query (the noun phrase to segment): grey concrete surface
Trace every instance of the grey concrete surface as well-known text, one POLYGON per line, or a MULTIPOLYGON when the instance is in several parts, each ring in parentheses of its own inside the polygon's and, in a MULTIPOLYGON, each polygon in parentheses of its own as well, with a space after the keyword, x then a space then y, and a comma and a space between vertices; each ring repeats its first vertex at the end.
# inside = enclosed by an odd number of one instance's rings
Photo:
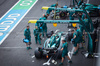
MULTIPOLYGON (((33 34, 33 30, 35 26, 34 24, 30 24, 31 33, 32 39, 31 38, 32 42, 32 46, 31 44, 32 49, 30 50, 26 50, 25 42, 24 44, 22 41, 23 37, 24 38, 23 34, 24 30, 28 24, 28 21, 31 19, 39 19, 39 17, 41 17, 43 13, 47 12, 46 11, 42 11, 41 8, 43 6, 50 6, 52 4, 56 3, 56 0, 39 0, 35 5, 24 18, 18 25, 11 33, 7 38, 2 44, 0 47, 0 66, 43 66, 43 63, 47 61, 48 59, 41 58, 43 59, 41 59, 31 58, 34 54, 34 51, 36 47, 40 47, 40 46, 42 47, 44 42, 46 38, 43 40, 42 41, 42 45, 37 44, 36 46, 33 34), (32 62, 33 61, 35 62, 32 62)), ((73 63, 71 64, 67 63, 67 59, 64 61, 64 65, 62 66, 95 66, 95 62, 96 58, 90 59, 84 57, 81 53, 81 51, 82 51, 84 50, 80 50, 77 55, 72 57, 72 61, 73 63)), ((51 29, 52 30, 56 31, 54 30, 59 29, 62 31, 68 31, 67 24, 58 24, 58 26, 57 27, 53 27, 53 25, 51 24, 47 24, 48 28, 48 33, 51 29)), ((1 6, 0 7, 2 9, 1 11, 2 13, 0 15, 1 16, 15 3, 13 2, 17 2, 17 0, 8 0, 11 1, 4 4, 1 6), (9 5, 10 4, 9 8, 5 5, 9 5), (4 9, 3 5, 6 6, 4 9)), ((68 5, 70 4, 70 0, 60 0, 58 1, 59 5, 63 6, 64 5, 68 5)), ((58 64, 56 66, 57 66, 58 66, 61 60, 59 59, 57 60, 58 64)), ((71 46, 69 49, 73 48, 72 47, 73 46, 69 44, 69 46, 71 46)), ((52 64, 52 62, 50 66, 55 66, 56 65, 52 64)))

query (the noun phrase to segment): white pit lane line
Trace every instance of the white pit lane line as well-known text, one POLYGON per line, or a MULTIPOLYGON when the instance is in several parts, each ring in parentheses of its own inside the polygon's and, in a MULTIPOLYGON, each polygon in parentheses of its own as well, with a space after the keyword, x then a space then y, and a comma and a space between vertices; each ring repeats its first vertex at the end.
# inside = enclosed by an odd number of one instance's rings
MULTIPOLYGON (((16 24, 9 32, 1 41, 0 44, 1 45, 4 41, 10 34, 20 22, 26 15, 32 8, 38 1, 38 0, 35 1, 35 2, 28 10, 20 19, 16 24)), ((4 15, 0 18, 0 20, 8 13, 20 2, 20 0, 14 4, 4 15)))
POLYGON ((68 52, 68 55, 70 58, 71 59, 74 52, 74 46, 71 51, 68 52))

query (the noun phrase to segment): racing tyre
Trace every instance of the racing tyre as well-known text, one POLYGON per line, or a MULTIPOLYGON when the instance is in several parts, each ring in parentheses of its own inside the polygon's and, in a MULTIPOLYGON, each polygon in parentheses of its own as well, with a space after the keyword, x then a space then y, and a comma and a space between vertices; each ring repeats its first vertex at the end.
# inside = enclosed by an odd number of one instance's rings
POLYGON ((58 59, 61 59, 62 57, 62 52, 59 48, 58 50, 58 59))
POLYGON ((64 11, 60 12, 59 16, 61 17, 59 18, 65 19, 66 17, 66 12, 62 12, 64 11))
POLYGON ((35 51, 35 56, 37 59, 42 58, 42 52, 39 51, 37 47, 35 51))

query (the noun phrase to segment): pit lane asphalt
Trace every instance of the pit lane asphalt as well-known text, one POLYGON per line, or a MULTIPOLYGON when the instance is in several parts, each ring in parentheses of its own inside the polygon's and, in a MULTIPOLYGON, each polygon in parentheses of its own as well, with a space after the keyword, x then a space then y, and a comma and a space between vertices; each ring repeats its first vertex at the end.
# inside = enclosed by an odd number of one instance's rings
POLYGON ((0 0, 0 19, 12 6, 19 0, 0 0))
MULTIPOLYGON (((56 0, 39 0, 35 5, 24 18, 18 25, 11 33, 7 38, 2 44, 0 47, 0 66, 43 66, 43 62, 44 63, 49 59, 43 59, 45 58, 39 59, 34 58, 36 57, 32 58, 33 54, 34 56, 34 51, 36 48, 37 47, 43 46, 43 44, 46 38, 43 40, 42 41, 42 45, 37 44, 36 46, 33 34, 33 30, 35 26, 34 24, 30 24, 31 33, 32 39, 31 38, 32 42, 32 46, 31 44, 32 50, 26 50, 25 42, 24 44, 23 41, 22 41, 24 37, 23 34, 24 30, 28 24, 28 21, 31 19, 39 19, 39 17, 41 17, 43 13, 47 12, 43 10, 42 12, 41 7, 44 6, 50 6, 52 4, 56 3, 56 0)), ((95 66, 95 58, 93 59, 89 59, 85 58, 80 52, 83 50, 80 50, 77 55, 72 57, 73 64, 72 62, 72 64, 68 64, 66 59, 64 62, 64 65, 62 66, 67 66, 65 65, 70 66, 95 66)), ((48 33, 51 29, 52 30, 56 31, 54 30, 59 29, 62 31, 68 31, 67 25, 65 24, 58 24, 58 26, 57 27, 53 27, 53 25, 51 24, 46 25, 48 26, 48 33)), ((12 3, 9 7, 9 8, 7 7, 4 8, 4 9, 3 11, 2 9, 2 14, 1 15, 3 15, 3 13, 7 11, 6 9, 5 11, 6 8, 9 9, 14 3, 15 2, 17 2, 17 0, 11 0, 11 2, 10 1, 3 5, 8 5, 12 2, 12 3)), ((65 5, 69 5, 70 3, 70 1, 68 0, 64 1, 66 0, 59 0, 58 4, 62 6, 65 5)), ((60 59, 56 61, 59 63, 56 65, 58 66, 58 64, 59 64, 61 60, 60 59)), ((69 44, 70 48, 69 48, 71 51, 72 46, 73 45, 69 44)), ((54 66, 54 64, 49 65, 52 66, 54 66)), ((3 6, 1 7, 2 8, 3 8, 3 6)))

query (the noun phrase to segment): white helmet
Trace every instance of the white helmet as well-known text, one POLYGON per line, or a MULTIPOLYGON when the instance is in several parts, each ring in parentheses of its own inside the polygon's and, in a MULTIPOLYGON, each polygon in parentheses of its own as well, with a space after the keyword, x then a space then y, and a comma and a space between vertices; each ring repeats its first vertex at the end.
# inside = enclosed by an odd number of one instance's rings
POLYGON ((65 38, 63 36, 62 41, 65 41, 65 38))

